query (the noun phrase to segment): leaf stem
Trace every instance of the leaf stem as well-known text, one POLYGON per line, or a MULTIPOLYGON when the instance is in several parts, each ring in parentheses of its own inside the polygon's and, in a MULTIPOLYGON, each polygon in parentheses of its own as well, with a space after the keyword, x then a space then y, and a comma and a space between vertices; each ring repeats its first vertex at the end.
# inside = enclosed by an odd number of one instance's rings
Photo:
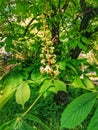
POLYGON ((38 95, 38 96, 28 109, 22 114, 21 118, 23 118, 31 109, 36 103, 42 95, 42 93, 38 95))

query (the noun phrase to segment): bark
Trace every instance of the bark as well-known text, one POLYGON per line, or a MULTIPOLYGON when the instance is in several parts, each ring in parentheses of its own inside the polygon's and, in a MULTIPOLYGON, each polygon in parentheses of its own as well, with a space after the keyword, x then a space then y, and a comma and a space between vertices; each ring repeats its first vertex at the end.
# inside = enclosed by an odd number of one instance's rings
MULTIPOLYGON (((98 31, 96 28, 94 32, 89 32, 85 31, 86 30, 91 19, 97 16, 98 14, 98 8, 95 8, 91 6, 89 7, 86 6, 85 0, 80 0, 81 8, 83 13, 83 17, 80 25, 79 31, 82 35, 83 36, 87 38, 90 38, 91 37, 93 33, 98 31)), ((79 58, 78 57, 80 53, 81 53, 82 49, 80 49, 77 45, 75 48, 70 50, 69 52, 69 56, 73 59, 79 58)), ((84 41, 81 41, 84 46, 86 44, 82 42, 84 41)))
MULTIPOLYGON (((62 20, 58 20, 56 21, 54 20, 52 24, 51 35, 52 33, 52 41, 55 47, 55 54, 58 55, 58 60, 59 58, 59 57, 61 54, 61 49, 59 48, 58 50, 58 48, 61 43, 60 38, 59 40, 59 35, 60 31, 59 33, 60 25, 60 21, 62 20)), ((58 8, 56 7, 54 7, 56 6, 52 4, 52 8, 53 12, 51 15, 51 19, 52 17, 54 19, 57 15, 57 13, 61 14, 60 17, 62 17, 63 13, 65 13, 66 10, 69 4, 69 0, 66 0, 62 8, 60 4, 61 2, 61 0, 59 0, 58 8)))

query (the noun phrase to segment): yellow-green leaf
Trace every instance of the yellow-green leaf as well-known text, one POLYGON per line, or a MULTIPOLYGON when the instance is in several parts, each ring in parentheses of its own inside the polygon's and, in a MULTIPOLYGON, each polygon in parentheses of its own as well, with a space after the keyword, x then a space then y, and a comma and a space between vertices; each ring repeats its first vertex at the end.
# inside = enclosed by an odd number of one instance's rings
POLYGON ((65 92, 66 92, 66 84, 63 82, 59 80, 54 80, 54 82, 56 93, 61 90, 65 92))
POLYGON ((47 89, 48 91, 48 89, 52 84, 52 83, 51 79, 48 79, 44 81, 41 87, 39 92, 42 93, 44 93, 47 89))
POLYGON ((24 82, 20 84, 17 89, 16 94, 16 102, 21 105, 22 105, 23 109, 24 108, 24 104, 29 100, 30 96, 30 89, 28 84, 26 83, 28 82, 24 82))
POLYGON ((14 71, 10 72, 6 75, 5 76, 2 80, 1 86, 5 87, 4 88, 2 91, 3 93, 4 94, 0 95, 0 108, 4 106, 7 101, 13 96, 18 86, 23 80, 20 74, 14 71))
POLYGON ((86 88, 91 89, 95 89, 93 82, 86 76, 84 74, 83 82, 86 87, 86 88))

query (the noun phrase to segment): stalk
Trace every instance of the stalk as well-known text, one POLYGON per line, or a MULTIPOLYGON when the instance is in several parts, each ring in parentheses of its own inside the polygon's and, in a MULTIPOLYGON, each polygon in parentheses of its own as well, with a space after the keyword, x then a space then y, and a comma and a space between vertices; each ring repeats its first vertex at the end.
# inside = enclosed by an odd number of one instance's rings
POLYGON ((21 118, 23 118, 31 109, 37 102, 42 95, 42 93, 38 95, 38 96, 28 109, 22 114, 21 118))

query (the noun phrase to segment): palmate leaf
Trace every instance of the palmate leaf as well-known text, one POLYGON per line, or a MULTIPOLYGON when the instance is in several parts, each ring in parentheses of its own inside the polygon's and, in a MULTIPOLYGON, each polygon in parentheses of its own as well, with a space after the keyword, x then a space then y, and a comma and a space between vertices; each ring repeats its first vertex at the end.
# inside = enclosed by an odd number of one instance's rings
POLYGON ((81 96, 77 98, 69 104, 67 108, 66 108, 62 114, 61 121, 61 129, 64 128, 74 128, 78 125, 86 118, 93 106, 94 105, 97 94, 98 93, 88 93, 84 94, 81 96))
POLYGON ((87 129, 88 130, 98 130, 98 106, 97 108, 94 115, 91 120, 87 129))

